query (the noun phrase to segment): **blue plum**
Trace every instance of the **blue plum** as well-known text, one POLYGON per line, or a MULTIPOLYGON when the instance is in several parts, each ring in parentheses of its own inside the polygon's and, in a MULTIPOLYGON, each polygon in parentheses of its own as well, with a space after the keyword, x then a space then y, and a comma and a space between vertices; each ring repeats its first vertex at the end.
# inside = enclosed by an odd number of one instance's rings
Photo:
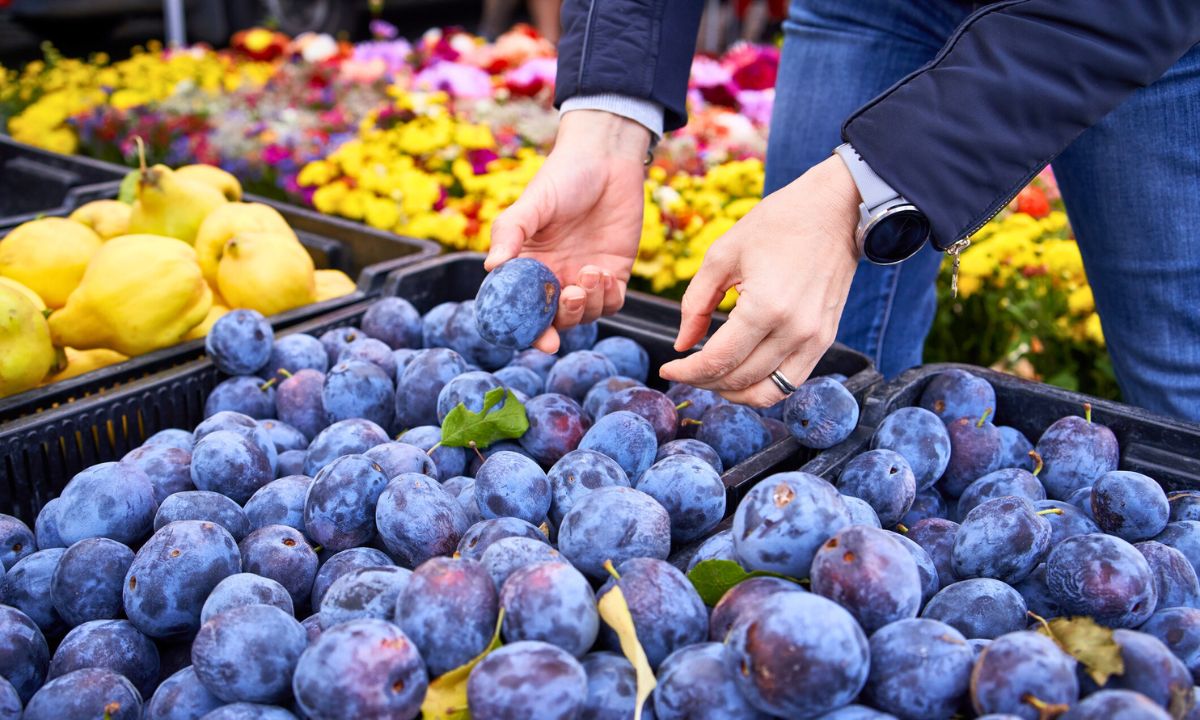
POLYGON ((322 630, 326 631, 342 623, 365 618, 388 620, 392 618, 397 599, 412 578, 412 571, 394 566, 355 568, 335 579, 321 598, 319 622, 322 630))
POLYGON ((1200 576, 1200 521, 1186 521, 1170 522, 1161 534, 1155 537, 1154 540, 1182 552, 1197 571, 1198 576, 1200 576))
POLYGON ((588 427, 587 419, 578 403, 565 395, 546 393, 534 397, 524 404, 529 427, 519 440, 522 448, 539 463, 545 466, 552 465, 565 455, 578 447, 588 427))
POLYGON ((1050 548, 1051 529, 1050 524, 1027 499, 1014 496, 1004 496, 981 503, 967 514, 957 531, 951 556, 954 574, 961 579, 987 577, 1009 582, 1018 582, 1028 575, 1045 557, 1050 548))
POLYGON ((712 467, 718 474, 723 473, 724 467, 718 454, 708 445, 692 438, 680 438, 660 446, 655 458, 655 463, 667 457, 678 455, 688 455, 700 459, 712 467))
POLYGON ((510 362, 510 366, 527 368, 535 372, 542 378, 543 386, 549 375, 551 369, 557 361, 559 357, 533 348, 520 351, 514 354, 513 358, 510 362))
POLYGON ((328 557, 320 567, 313 584, 310 604, 312 608, 319 609, 323 598, 331 584, 340 577, 356 569, 393 566, 394 562, 387 554, 374 548, 358 547, 338 552, 328 557))
POLYGON ((485 396, 489 391, 505 387, 498 378, 490 373, 482 371, 470 371, 457 376, 445 384, 439 393, 437 403, 437 418, 439 423, 443 423, 451 410, 461 404, 471 411, 477 413, 482 411, 485 396))
POLYGON ((842 383, 826 377, 816 377, 806 381, 787 397, 784 403, 782 420, 802 446, 817 449, 829 448, 845 440, 857 426, 859 415, 858 402, 842 383))
POLYGON ((486 459, 500 452, 512 452, 534 459, 517 441, 504 440, 493 443, 486 448, 481 450, 477 448, 474 453, 468 453, 468 466, 464 474, 473 479, 486 459))
POLYGON ((45 635, 53 636, 63 629, 65 623, 53 605, 51 591, 53 576, 59 561, 66 551, 61 547, 34 552, 19 561, 0 579, 0 596, 4 603, 20 610, 36 623, 45 635))
POLYGON ((603 564, 609 560, 618 565, 624 561, 640 558, 666 559, 670 549, 670 517, 666 510, 652 497, 635 489, 623 487, 602 487, 583 495, 566 514, 559 528, 558 539, 559 550, 574 566, 593 579, 600 579, 608 576, 603 564))
POLYGON ((948 513, 948 507, 946 501, 936 489, 929 488, 924 490, 918 490, 908 511, 901 519, 900 524, 911 527, 920 520, 928 518, 945 518, 948 513))
POLYGON ((234 411, 256 419, 268 419, 276 416, 276 389, 261 377, 250 375, 238 375, 223 380, 213 389, 205 401, 204 416, 208 417, 222 411, 234 411))
POLYGON ((436 677, 462 665, 479 655, 491 642, 498 616, 498 598, 492 579, 480 562, 459 558, 435 557, 422 564, 412 574, 395 603, 395 621, 418 648, 430 674, 436 677))
MULTIPOLYGON (((614 566, 619 577, 611 577, 596 593, 597 603, 615 587, 620 587, 630 611, 638 638, 652 667, 657 667, 666 657, 679 648, 705 641, 708 636, 708 613, 695 588, 682 572, 667 562, 653 558, 643 557, 626 560, 614 566)), ((606 626, 602 632, 602 639, 610 650, 621 650, 616 634, 606 626)))
POLYGON ((488 519, 477 522, 470 527, 460 540, 456 550, 461 557, 469 559, 480 560, 489 547, 503 538, 512 537, 524 537, 548 543, 547 536, 537 527, 525 521, 511 517, 502 518, 488 519))
POLYGON ((565 356, 576 351, 591 350, 597 342, 599 329, 596 321, 573 326, 559 331, 560 345, 558 352, 558 356, 565 356))
POLYGON ((348 622, 327 631, 302 654, 294 675, 292 684, 297 704, 306 715, 331 720, 357 720, 361 718, 393 718, 397 720, 411 720, 417 717, 428 686, 428 677, 421 656, 413 643, 392 623, 374 619, 362 619, 348 622))
POLYGON ((971 699, 976 713, 983 715, 989 713, 1006 713, 1027 720, 1037 720, 1045 716, 1027 700, 1030 696, 1050 705, 1058 704, 1071 705, 1077 700, 1079 693, 1075 659, 1065 653, 1050 638, 1035 632, 1021 631, 1007 634, 997 638, 984 649, 977 661, 971 677, 971 699))
MULTIPOLYGON (((582 657, 592 646, 598 636, 600 620, 593 591, 586 578, 572 566, 560 560, 551 560, 519 568, 505 579, 499 595, 499 603, 505 614, 502 632, 506 643, 533 640, 546 642, 557 646, 576 657, 582 657)), ((499 543, 490 549, 495 551, 499 543)))
POLYGON ((694 438, 702 424, 703 416, 712 406, 729 403, 725 399, 713 391, 684 384, 675 384, 665 393, 675 404, 680 424, 676 434, 678 438, 694 438))
POLYGON ((749 570, 766 570, 798 578, 808 577, 813 558, 820 546, 838 531, 850 525, 849 511, 834 487, 819 477, 802 472, 789 472, 768 476, 753 487, 740 502, 734 515, 733 526, 734 548, 740 564, 749 570))
POLYGON ((516 453, 500 452, 489 457, 476 474, 474 491, 480 512, 484 518, 515 517, 534 523, 541 522, 549 512, 551 501, 551 486, 545 472, 532 460, 516 453))
POLYGON ((923 588, 917 566, 910 553, 886 531, 871 527, 858 525, 841 529, 827 540, 814 555, 810 572, 812 592, 835 601, 851 613, 868 634, 884 626, 903 619, 916 617, 921 605, 923 588))
POLYGON ((75 543, 61 555, 51 576, 50 595, 55 609, 68 625, 73 627, 92 620, 119 618, 123 612, 122 587, 126 573, 134 558, 134 552, 127 546, 106 538, 90 538, 75 543))
POLYGON ((238 702, 222 706, 204 715, 200 720, 296 720, 296 716, 285 708, 273 705, 266 705, 255 703, 238 702))
POLYGON ((1001 439, 1001 468, 1019 468, 1033 472, 1036 466, 1034 459, 1030 454, 1034 449, 1033 445, 1023 433, 1011 426, 997 426, 1001 439))
POLYGON ((189 635, 199 629, 202 606, 213 588, 225 577, 240 572, 240 557, 236 542, 226 530, 212 522, 187 520, 171 523, 155 533, 138 551, 124 579, 123 602, 127 617, 142 633, 158 638, 189 635))
POLYGON ((476 296, 476 326, 480 335, 489 342, 509 348, 518 349, 527 348, 550 327, 556 314, 561 286, 556 276, 546 265, 532 258, 513 258, 493 269, 483 281, 476 296))
POLYGON ((269 525, 249 533, 239 544, 244 571, 277 581, 287 590, 296 605, 302 605, 308 600, 318 567, 317 555, 309 545, 301 532, 294 528, 282 525, 269 525))
POLYGON ((292 675, 307 644, 307 635, 303 627, 289 614, 273 606, 258 604, 232 608, 215 616, 201 627, 192 645, 193 667, 199 679, 210 692, 226 702, 272 703, 286 700, 290 694, 292 675))
POLYGON ((628 411, 646 419, 654 429, 657 441, 661 445, 675 439, 679 422, 674 402, 663 393, 643 386, 635 386, 616 391, 603 401, 596 415, 597 419, 605 415, 618 411, 628 411))
POLYGON ((431 557, 452 553, 469 526, 466 515, 456 499, 447 493, 430 477, 416 473, 405 473, 392 479, 379 497, 375 513, 375 521, 378 532, 390 555, 402 566, 416 567, 431 557))
POLYGON ((636 487, 658 501, 667 512, 671 520, 671 534, 674 542, 683 543, 703 537, 713 529, 725 515, 726 501, 726 490, 720 475, 702 460, 686 455, 677 455, 660 460, 646 470, 638 481, 636 487))
MULTIPOLYGON (((240 413, 229 411, 222 411, 204 420, 195 427, 194 438, 197 443, 209 434, 219 431, 228 431, 239 435, 252 442, 260 449, 267 459, 273 472, 276 466, 278 453, 270 436, 254 419, 240 413)), ((192 447, 193 463, 195 459, 195 446, 192 447)))
POLYGON ((1052 527, 1051 547, 1056 546, 1064 540, 1073 536, 1100 532, 1099 528, 1089 515, 1075 506, 1061 501, 1051 500, 1042 500, 1034 503, 1035 509, 1044 516, 1052 527))
POLYGON ((563 356, 550 370, 546 383, 546 392, 567 395, 577 402, 582 403, 590 389, 597 383, 606 378, 619 375, 616 369, 604 354, 588 350, 578 350, 563 356))
POLYGON ((16 562, 34 552, 37 548, 34 532, 21 520, 11 515, 0 514, 0 560, 5 570, 10 569, 16 562))
POLYGON ((191 451, 165 445, 144 445, 126 454, 122 459, 122 463, 136 467, 147 476, 151 483, 155 501, 161 504, 166 497, 174 493, 194 489, 190 475, 191 451))
POLYGON ((574 505, 578 498, 590 491, 600 487, 617 486, 629 487, 629 481, 624 471, 616 461, 604 454, 590 450, 582 449, 571 451, 562 456, 546 474, 551 485, 552 501, 548 518, 557 525, 561 525, 564 517, 574 505))
POLYGON ((1051 550, 1046 560, 1046 582, 1052 596, 1068 614, 1092 616, 1098 623, 1117 628, 1137 627, 1154 612, 1157 601, 1157 582, 1153 571, 1143 555, 1130 544, 1116 537, 1100 534, 1089 534, 1069 538, 1051 550))
POLYGON ((194 669, 189 665, 162 681, 145 707, 144 720, 195 720, 220 707, 225 704, 205 688, 197 676, 194 669))
MULTIPOLYGON (((588 654, 581 659, 581 664, 587 676, 588 691, 586 700, 581 710, 580 718, 584 720, 626 720, 634 715, 636 696, 636 678, 634 668, 627 659, 620 654, 602 651, 588 654)), ((643 709, 643 718, 651 720, 652 701, 648 701, 643 709)))
POLYGON ((294 427, 282 421, 273 419, 259 420, 259 426, 267 433, 279 454, 291 450, 305 450, 309 443, 308 437, 294 427))
POLYGON ((889 414, 880 424, 871 438, 871 448, 890 449, 905 457, 914 473, 919 491, 931 488, 944 473, 948 465, 951 452, 951 442, 945 426, 935 414, 922 408, 909 407, 899 409, 889 414))
POLYGON ((889 537, 901 544, 908 552, 916 564, 921 584, 921 601, 922 607, 935 594, 941 589, 940 575, 933 559, 923 547, 901 533, 890 532, 889 537))
POLYGON ((324 372, 312 369, 302 369, 284 380, 279 384, 275 397, 277 419, 297 429, 310 443, 328 424, 323 399, 325 376, 324 372))
POLYGON ((1025 470, 1017 468, 1003 468, 982 476, 970 483, 958 498, 957 516, 962 519, 975 507, 985 501, 1005 496, 1016 496, 1025 498, 1035 503, 1045 500, 1045 489, 1033 474, 1025 470))
POLYGON ((1170 492, 1168 499, 1170 510, 1169 521, 1173 522, 1184 520, 1200 520, 1200 492, 1194 491, 1170 492))
POLYGON ((985 414, 977 418, 960 418, 947 424, 946 429, 951 441, 950 457, 943 476, 939 482, 939 486, 943 493, 950 497, 959 497, 972 482, 998 469, 1001 461, 1001 442, 999 432, 985 414))
POLYGON ((361 328, 364 333, 385 343, 392 349, 411 348, 422 348, 422 320, 420 314, 410 302, 400 297, 385 297, 375 301, 366 311, 361 321, 361 328))
POLYGON ((291 615, 295 613, 291 595, 280 583, 275 580, 249 572, 244 572, 228 576, 218 583, 205 601, 201 611, 200 619, 202 624, 207 622, 217 615, 233 608, 256 604, 272 605, 291 615))
POLYGON ((533 397, 543 393, 544 387, 544 378, 531 368, 515 365, 510 365, 496 371, 494 375, 505 387, 525 393, 528 397, 533 397))
POLYGON ((1025 628, 1028 621, 1026 604, 1020 593, 1006 583, 988 578, 975 578, 952 583, 941 590, 928 602, 921 614, 922 618, 939 621, 950 626, 970 639, 979 638, 993 639, 1025 628))
POLYGON ((28 702, 22 716, 23 720, 54 720, 98 718, 106 717, 110 720, 141 720, 142 708, 142 699, 134 685, 124 677, 112 671, 99 668, 85 668, 67 674, 47 682, 28 702))
POLYGON ((968 694, 971 670, 974 663, 974 652, 961 633, 945 623, 926 619, 909 619, 896 622, 881 629, 870 637, 871 665, 865 695, 873 706, 884 708, 903 720, 929 720, 951 717, 968 694))
POLYGON ((61 541, 68 545, 88 537, 106 537, 128 545, 140 541, 151 532, 154 515, 157 510, 153 487, 148 477, 135 466, 109 462, 91 466, 73 477, 61 494, 61 506, 58 511, 56 529, 61 541))
POLYGON ((960 526, 955 522, 941 518, 934 517, 920 520, 910 527, 906 537, 919 545, 928 553, 937 569, 940 586, 943 588, 959 579, 954 571, 952 557, 956 536, 960 526))
POLYGON ((1061 716, 1062 720, 1168 720, 1172 717, 1161 707, 1142 694, 1127 690, 1103 690, 1084 699, 1061 716))
POLYGON ((473 716, 482 719, 537 718, 547 720, 570 720, 577 717, 587 698, 588 684, 584 669, 574 657, 553 645, 535 641, 524 641, 504 646, 491 653, 472 669, 467 682, 467 700, 473 716))
POLYGON ((860 525, 869 526, 877 529, 882 528, 879 518, 872 507, 864 500, 854 496, 842 495, 842 499, 849 513, 851 525, 860 525))
POLYGON ((648 379, 650 362, 647 350, 634 340, 624 337, 608 337, 597 342, 591 349, 608 357, 620 375, 645 383, 648 379))
POLYGON ((387 442, 376 446, 366 451, 363 455, 373 460, 382 467, 385 476, 390 479, 406 473, 419 473, 436 479, 438 470, 429 454, 417 446, 403 442, 387 442))
POLYGON ((654 428, 647 420, 629 411, 617 411, 600 417, 585 434, 579 444, 578 448, 600 452, 617 461, 632 482, 653 464, 658 447, 654 428))
POLYGON ((867 502, 875 512, 882 527, 892 527, 901 521, 912 505, 916 492, 915 476, 904 457, 894 451, 878 449, 865 452, 851 459, 842 470, 838 479, 838 489, 841 494, 859 498, 867 502))
POLYGON ((512 348, 490 342, 480 334, 477 324, 475 300, 468 300, 459 304, 446 327, 445 336, 447 346, 460 354, 470 363, 486 370, 494 370, 504 366, 512 359, 513 352, 512 348))
POLYGON ((467 465, 467 452, 465 448, 445 446, 438 446, 442 438, 441 428, 434 425, 427 425, 410 429, 401 435, 400 441, 417 447, 426 452, 432 461, 437 471, 436 478, 444 482, 454 477, 463 475, 467 465))
POLYGON ((658 673, 658 682, 653 697, 655 715, 658 720, 686 720, 699 717, 718 717, 733 720, 765 720, 767 716, 753 707, 741 693, 733 677, 733 671, 725 661, 725 649, 720 643, 709 642, 691 645, 675 651, 663 661, 658 673))
POLYGON ((709 639, 713 642, 724 642, 731 628, 738 619, 769 597, 779 592, 805 592, 801 586, 784 579, 773 577, 753 577, 739 583, 726 591, 711 611, 709 619, 709 639))
POLYGON ((322 395, 322 401, 329 423, 355 418, 363 418, 384 427, 391 427, 396 407, 395 391, 392 377, 376 365, 358 360, 345 360, 333 366, 326 375, 322 395))
POLYGON ((48 667, 50 656, 45 636, 35 622, 23 612, 8 605, 0 605, 0 675, 11 683, 23 702, 27 702, 44 682, 48 667))
POLYGON ((187 430, 176 428, 168 428, 157 432, 150 436, 143 444, 145 446, 152 446, 163 445, 171 447, 175 447, 190 452, 194 444, 194 437, 192 432, 187 430))
POLYGON ((267 377, 283 379, 302 370, 309 369, 324 374, 330 363, 324 345, 316 337, 302 333, 292 333, 275 338, 267 363, 262 369, 267 377))
POLYGON ((305 528, 303 514, 305 498, 312 483, 312 478, 304 475, 288 475, 271 482, 256 491, 245 504, 243 509, 251 531, 269 525, 287 525, 303 532, 305 528))
POLYGON ((256 490, 274 479, 274 472, 267 457, 254 442, 234 432, 221 430, 207 435, 198 441, 193 452, 191 467, 192 483, 197 489, 219 493, 239 504, 246 502, 256 490))
POLYGON ((165 499, 155 515, 153 528, 155 532, 170 523, 182 520, 204 520, 213 522, 225 528, 238 542, 250 532, 249 520, 241 507, 228 497, 218 492, 199 490, 174 493, 165 499))
POLYGON ((1120 689, 1138 692, 1163 708, 1170 708, 1174 714, 1191 712, 1194 700, 1192 676, 1187 666, 1160 640, 1149 633, 1118 628, 1113 634, 1113 639, 1120 648, 1124 673, 1109 678, 1103 689, 1120 689))
POLYGON ((1091 421, 1089 407, 1086 411, 1087 417, 1070 416, 1062 418, 1049 426, 1037 442, 1036 449, 1044 464, 1044 469, 1038 476, 1045 486, 1050 498, 1062 500, 1081 488, 1093 485, 1098 478, 1106 473, 1118 469, 1119 447, 1115 436, 1109 428, 1091 421))
POLYGON ((1157 611, 1140 627, 1140 632, 1149 634, 1161 641, 1190 671, 1194 682, 1200 675, 1200 610, 1190 607, 1168 607, 1157 611))
POLYGON ((276 479, 294 475, 303 475, 304 473, 307 456, 307 450, 289 450, 279 454, 276 470, 276 479))
POLYGON ((346 455, 333 461, 316 474, 306 496, 303 514, 307 536, 328 550, 336 552, 367 543, 375 534, 376 505, 389 481, 381 466, 364 455, 346 455))
POLYGON ((1147 561, 1155 577, 1157 594, 1157 608, 1187 607, 1200 608, 1200 581, 1194 568, 1183 553, 1176 549, 1155 541, 1145 541, 1133 545, 1147 561))
POLYGON ((550 545, 543 540, 516 536, 500 539, 491 545, 483 554, 480 560, 491 577, 498 593, 502 589, 506 580, 518 570, 531 565, 554 561, 565 563, 561 555, 550 545))
POLYGON ((384 372, 389 381, 394 384, 397 371, 397 364, 391 348, 383 342, 372 337, 362 337, 347 344, 340 352, 338 358, 338 364, 351 360, 366 362, 374 365, 384 372))
POLYGON ((427 349, 446 347, 447 343, 446 333, 450 322, 458 306, 458 302, 444 302, 433 307, 422 316, 422 346, 427 349))
POLYGON ((433 348, 419 351, 400 376, 396 384, 395 421, 400 428, 409 428, 425 425, 438 424, 437 405, 438 397, 443 387, 454 378, 467 371, 467 363, 459 353, 447 348, 433 348))
POLYGON ((1117 470, 1105 473, 1095 480, 1092 490, 1092 513, 1098 526, 1106 533, 1120 537, 1130 542, 1136 542, 1153 538, 1164 530, 1169 520, 1170 508, 1165 492, 1152 478, 1137 472, 1117 470))
POLYGON ((386 431, 374 422, 364 419, 349 419, 334 423, 325 428, 313 439, 308 448, 304 468, 305 474, 315 478, 326 465, 343 456, 361 454, 376 446, 390 441, 386 431))
POLYGON ((726 641, 726 662, 742 693, 753 706, 772 715, 793 718, 814 718, 851 702, 863 688, 868 678, 870 661, 868 639, 850 613, 831 601, 812 593, 780 592, 766 598, 743 614, 733 624, 726 641))
POLYGON ((50 664, 47 679, 53 679, 83 668, 102 668, 119 674, 131 681, 143 696, 149 696, 159 681, 159 655, 155 644, 126 620, 91 620, 74 628, 64 637, 55 652, 50 664))
POLYGON ((745 406, 726 404, 712 406, 704 415, 695 438, 713 447, 721 459, 724 468, 728 470, 769 445, 771 440, 770 434, 757 413, 745 406))
POLYGON ((225 314, 214 323, 206 336, 205 348, 209 357, 220 371, 228 375, 251 375, 266 365, 270 359, 273 341, 273 330, 262 314, 254 310, 236 309, 225 314))
POLYGON ((984 412, 996 408, 996 397, 994 389, 987 380, 962 369, 952 368, 940 372, 931 379, 925 387, 918 402, 919 406, 933 412, 947 424, 962 418, 978 419, 984 412))
POLYGON ((335 364, 343 349, 352 342, 369 335, 353 327, 338 327, 327 331, 320 336, 319 340, 326 352, 327 360, 330 367, 335 364))
POLYGON ((1064 616, 1065 614, 1047 586, 1045 573, 1046 567, 1044 563, 1035 568, 1029 576, 1012 586, 1021 596, 1025 603, 1027 610, 1045 619, 1064 616))

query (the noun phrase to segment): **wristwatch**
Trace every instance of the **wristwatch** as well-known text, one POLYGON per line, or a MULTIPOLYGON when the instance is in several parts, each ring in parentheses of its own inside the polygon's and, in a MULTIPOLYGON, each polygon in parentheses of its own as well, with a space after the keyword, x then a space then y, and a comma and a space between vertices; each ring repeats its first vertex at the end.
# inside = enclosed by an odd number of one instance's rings
POLYGON ((930 238, 931 228, 927 217, 877 175, 849 143, 844 143, 833 151, 843 159, 859 191, 862 201, 859 207, 860 217, 856 233, 856 241, 861 254, 873 263, 883 265, 899 263, 911 257, 924 247, 930 238))

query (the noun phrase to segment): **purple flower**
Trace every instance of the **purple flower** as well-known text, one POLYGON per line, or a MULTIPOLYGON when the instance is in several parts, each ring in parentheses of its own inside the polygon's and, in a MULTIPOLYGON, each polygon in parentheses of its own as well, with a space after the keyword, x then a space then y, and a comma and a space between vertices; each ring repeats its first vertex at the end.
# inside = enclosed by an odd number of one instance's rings
POLYGON ((741 113, 757 124, 764 125, 769 124, 775 97, 775 92, 773 88, 764 90, 743 90, 738 92, 736 97, 741 113))
POLYGON ((383 62, 388 74, 395 75, 401 73, 409 66, 413 53, 413 46, 406 40, 400 39, 386 41, 366 42, 357 44, 354 48, 352 57, 353 61, 365 63, 378 60, 383 62))
POLYGON ((398 35, 398 30, 396 26, 382 19, 374 19, 369 24, 369 29, 372 36, 377 39, 386 40, 395 39, 398 35))
POLYGON ((493 90, 490 76, 483 70, 472 66, 446 61, 439 61, 421 71, 414 79, 413 87, 417 90, 432 91, 444 91, 457 99, 478 99, 490 97, 493 90))

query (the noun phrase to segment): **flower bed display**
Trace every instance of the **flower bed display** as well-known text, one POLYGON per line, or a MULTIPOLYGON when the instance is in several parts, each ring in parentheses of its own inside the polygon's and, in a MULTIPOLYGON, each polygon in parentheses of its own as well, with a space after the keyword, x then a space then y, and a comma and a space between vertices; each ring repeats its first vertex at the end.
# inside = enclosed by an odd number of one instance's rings
MULTIPOLYGON (((432 30, 414 42, 398 38, 387 23, 374 23, 375 40, 350 45, 319 34, 289 38, 263 29, 239 33, 229 49, 138 50, 127 60, 63 58, 49 49, 44 60, 0 73, 0 118, 14 138, 43 147, 130 163, 135 135, 144 138, 151 161, 171 164, 212 163, 238 175, 249 191, 301 203, 382 229, 435 240, 453 249, 486 250, 492 220, 519 195, 552 145, 557 119, 553 106, 554 47, 521 26, 491 43, 459 30, 432 30)), ((1115 389, 1098 322, 1062 207, 1052 187, 1042 185, 982 230, 963 259, 962 295, 950 298, 948 276, 940 284, 943 304, 928 346, 930 358, 977 362, 1101 395, 1114 396, 1115 389)), ((718 58, 698 57, 693 64, 689 91, 690 123, 659 144, 647 182, 642 245, 634 271, 636 287, 678 298, 711 243, 754 206, 762 191, 763 165, 779 55, 777 47, 742 44, 718 58)))

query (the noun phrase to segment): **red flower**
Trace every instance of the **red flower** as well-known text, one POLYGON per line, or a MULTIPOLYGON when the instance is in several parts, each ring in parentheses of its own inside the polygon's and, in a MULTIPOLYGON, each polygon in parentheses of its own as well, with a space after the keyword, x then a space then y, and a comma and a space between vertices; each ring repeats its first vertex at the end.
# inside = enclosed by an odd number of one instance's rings
POLYGON ((1042 218, 1047 216, 1050 212, 1051 208, 1044 192, 1039 188, 1032 186, 1027 186, 1018 195, 1016 199, 1017 203, 1017 210, 1027 214, 1035 218, 1042 218))

